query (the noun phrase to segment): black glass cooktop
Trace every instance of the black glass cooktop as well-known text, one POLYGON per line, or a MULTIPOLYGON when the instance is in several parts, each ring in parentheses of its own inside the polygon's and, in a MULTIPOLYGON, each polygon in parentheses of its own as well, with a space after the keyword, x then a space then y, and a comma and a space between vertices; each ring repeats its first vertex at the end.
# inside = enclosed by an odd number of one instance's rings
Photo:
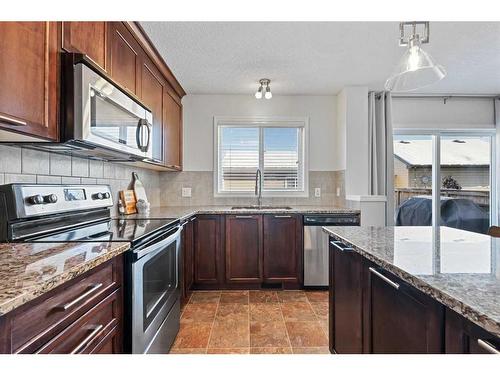
POLYGON ((54 233, 50 235, 30 240, 33 242, 89 242, 100 241, 123 242, 130 242, 134 244, 155 234, 175 226, 179 223, 178 219, 172 218, 170 219, 109 219, 97 222, 92 224, 54 233))

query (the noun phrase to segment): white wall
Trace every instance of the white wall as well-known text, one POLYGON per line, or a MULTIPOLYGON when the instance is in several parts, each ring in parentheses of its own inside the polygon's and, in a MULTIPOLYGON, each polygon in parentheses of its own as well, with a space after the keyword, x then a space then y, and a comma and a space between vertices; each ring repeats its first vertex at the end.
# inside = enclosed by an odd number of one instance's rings
POLYGON ((342 163, 337 156, 335 147, 337 134, 336 124, 337 96, 281 96, 277 94, 270 100, 257 100, 251 94, 247 95, 188 95, 183 98, 183 109, 184 141, 183 148, 184 152, 183 167, 185 171, 213 171, 213 116, 304 116, 309 117, 309 170, 314 171, 333 171, 343 169, 342 163))
POLYGON ((442 98, 401 98, 393 97, 393 126, 395 129, 402 128, 415 128, 424 129, 428 128, 451 129, 461 129, 494 128, 494 110, 493 99, 471 98, 451 98, 447 100, 445 105, 442 98))
POLYGON ((341 143, 337 145, 338 157, 343 169, 345 169, 345 187, 346 195, 367 195, 369 190, 368 185, 368 107, 368 87, 345 87, 338 96, 338 109, 337 114, 338 128, 338 133, 341 143))

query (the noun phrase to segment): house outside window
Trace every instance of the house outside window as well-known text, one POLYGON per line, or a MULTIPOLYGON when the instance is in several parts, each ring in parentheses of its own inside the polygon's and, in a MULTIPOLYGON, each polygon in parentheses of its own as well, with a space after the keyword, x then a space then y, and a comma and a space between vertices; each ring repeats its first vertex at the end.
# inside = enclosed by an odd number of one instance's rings
POLYGON ((395 220, 396 225, 429 225, 437 221, 442 225, 476 232, 485 233, 490 225, 496 224, 496 178, 495 155, 495 132, 487 130, 483 131, 399 130, 394 133, 394 156, 395 220), (437 212, 436 218, 432 217, 437 212))
POLYGON ((214 122, 214 196, 246 197, 255 195, 256 174, 259 169, 262 174, 262 196, 267 197, 308 197, 307 139, 308 135, 308 118, 261 117, 257 118, 227 118, 215 117, 214 122))

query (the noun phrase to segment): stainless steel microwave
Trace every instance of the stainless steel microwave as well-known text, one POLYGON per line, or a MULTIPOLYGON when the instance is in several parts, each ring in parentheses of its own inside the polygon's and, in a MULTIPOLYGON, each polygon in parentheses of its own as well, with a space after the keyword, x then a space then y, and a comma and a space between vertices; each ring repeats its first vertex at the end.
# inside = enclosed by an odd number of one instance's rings
POLYGON ((120 153, 126 157, 130 156, 134 159, 154 159, 152 140, 158 134, 153 134, 153 117, 151 111, 129 94, 124 91, 98 70, 87 59, 80 55, 66 55, 65 77, 66 101, 64 107, 66 112, 64 122, 64 141, 68 142, 75 141, 97 147, 102 149, 120 153))

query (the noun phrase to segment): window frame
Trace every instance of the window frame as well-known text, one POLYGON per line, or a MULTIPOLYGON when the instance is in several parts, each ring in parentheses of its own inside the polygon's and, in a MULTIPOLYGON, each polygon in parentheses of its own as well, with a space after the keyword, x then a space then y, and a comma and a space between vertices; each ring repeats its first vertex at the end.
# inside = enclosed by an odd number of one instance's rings
POLYGON ((497 182, 497 166, 496 129, 452 128, 448 129, 428 128, 396 128, 396 123, 393 131, 393 135, 426 136, 431 136, 432 140, 432 221, 432 225, 437 227, 441 220, 440 209, 441 187, 441 137, 468 137, 486 137, 490 137, 490 153, 491 157, 490 166, 490 225, 498 225, 498 209, 497 205, 499 194, 497 182), (439 182, 436 187, 437 180, 439 182))
MULTIPOLYGON (((278 127, 289 128, 302 128, 302 147, 299 151, 299 157, 302 161, 303 189, 299 191, 268 191, 262 190, 262 197, 309 197, 309 117, 264 116, 244 117, 222 116, 214 116, 213 121, 213 143, 214 147, 213 164, 213 187, 214 197, 227 197, 242 198, 255 197, 254 192, 235 192, 219 191, 219 152, 220 128, 224 126, 237 127, 280 128, 278 127)), ((259 165, 263 163, 263 137, 260 137, 259 154, 259 165)))

